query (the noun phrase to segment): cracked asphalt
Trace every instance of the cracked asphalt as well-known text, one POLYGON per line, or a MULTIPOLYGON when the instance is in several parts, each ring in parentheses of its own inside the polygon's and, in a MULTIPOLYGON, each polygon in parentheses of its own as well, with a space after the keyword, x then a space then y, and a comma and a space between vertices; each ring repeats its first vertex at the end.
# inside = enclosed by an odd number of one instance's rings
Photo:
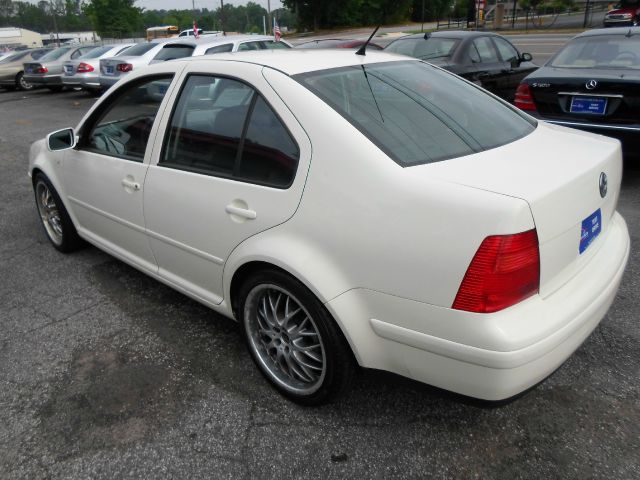
POLYGON ((53 130, 75 125, 95 99, 79 92, 52 94, 45 90, 26 93, 0 91, 0 452, 0 479, 101 478, 323 478, 640 479, 640 295, 640 168, 627 165, 619 209, 629 224, 632 240, 631 258, 617 298, 602 324, 554 375, 516 400, 501 405, 478 402, 382 372, 360 371, 349 395, 334 404, 318 408, 301 408, 283 399, 268 386, 249 359, 236 325, 91 246, 73 255, 61 255, 48 244, 38 218, 27 173, 28 145, 53 130))

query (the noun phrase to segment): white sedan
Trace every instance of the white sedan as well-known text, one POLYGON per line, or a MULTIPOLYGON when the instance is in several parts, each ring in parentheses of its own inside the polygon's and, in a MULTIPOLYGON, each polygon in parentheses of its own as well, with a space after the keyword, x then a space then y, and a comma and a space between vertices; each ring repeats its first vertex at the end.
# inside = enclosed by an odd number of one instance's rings
POLYGON ((622 173, 621 148, 617 140, 539 122, 457 76, 417 60, 371 51, 362 56, 350 51, 298 51, 225 54, 164 62, 132 74, 93 106, 76 128, 55 132, 31 146, 29 170, 46 235, 59 251, 69 252, 88 242, 242 324, 250 354, 266 378, 282 393, 301 404, 317 404, 330 399, 346 388, 358 366, 386 370, 473 397, 492 400, 509 398, 538 383, 564 362, 599 324, 615 297, 629 254, 629 234, 624 220, 616 211, 622 173))

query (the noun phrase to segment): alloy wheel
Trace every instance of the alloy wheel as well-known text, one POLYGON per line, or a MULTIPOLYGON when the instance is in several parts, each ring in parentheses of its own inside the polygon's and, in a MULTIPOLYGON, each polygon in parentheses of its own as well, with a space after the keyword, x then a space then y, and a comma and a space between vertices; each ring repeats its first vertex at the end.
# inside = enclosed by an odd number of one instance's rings
POLYGON ((61 216, 57 205, 51 191, 45 183, 41 181, 39 181, 36 187, 36 192, 37 204, 40 216, 46 231, 53 243, 57 245, 61 245, 63 240, 63 229, 61 216))
POLYGON ((311 316, 301 303, 289 292, 279 286, 271 284, 261 284, 256 286, 249 292, 245 303, 244 320, 249 339, 250 347, 264 370, 273 381, 291 393, 299 395, 310 395, 320 388, 326 375, 327 365, 325 350, 322 339, 316 324, 311 316))

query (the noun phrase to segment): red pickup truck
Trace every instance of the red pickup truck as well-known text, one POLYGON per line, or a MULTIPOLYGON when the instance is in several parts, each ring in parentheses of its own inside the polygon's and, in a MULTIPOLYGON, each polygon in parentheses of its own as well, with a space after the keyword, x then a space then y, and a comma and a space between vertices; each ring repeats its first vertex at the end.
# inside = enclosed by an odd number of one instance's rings
POLYGON ((633 26, 640 25, 640 0, 623 0, 615 6, 613 10, 608 11, 604 18, 603 22, 605 27, 626 26, 633 26))

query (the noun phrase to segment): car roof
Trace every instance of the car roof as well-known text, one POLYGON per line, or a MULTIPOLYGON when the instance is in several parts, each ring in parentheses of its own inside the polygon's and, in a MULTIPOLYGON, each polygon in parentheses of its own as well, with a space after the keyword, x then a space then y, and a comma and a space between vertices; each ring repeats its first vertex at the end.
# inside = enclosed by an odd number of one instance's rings
POLYGON ((573 38, 592 36, 609 35, 629 35, 631 36, 640 35, 640 26, 634 27, 612 27, 590 30, 584 32, 573 38))
POLYGON ((249 51, 190 57, 171 61, 171 63, 178 62, 202 62, 205 67, 207 62, 218 61, 232 61, 250 63, 269 67, 283 72, 288 75, 335 68, 394 61, 420 61, 415 58, 373 50, 367 51, 365 56, 355 54, 354 50, 336 49, 310 49, 306 50, 286 49, 249 51))
POLYGON ((197 39, 191 36, 189 37, 182 37, 170 40, 167 44, 182 44, 194 46, 209 44, 223 44, 251 40, 255 41, 268 40, 273 40, 273 36, 255 35, 240 35, 218 36, 212 36, 204 35, 197 39))
MULTIPOLYGON (((482 36, 500 36, 492 32, 476 31, 446 30, 448 31, 440 31, 428 33, 426 34, 430 37, 456 38, 457 39, 470 38, 482 36)), ((400 37, 396 40, 424 38, 425 34, 423 33, 414 34, 400 37)))

